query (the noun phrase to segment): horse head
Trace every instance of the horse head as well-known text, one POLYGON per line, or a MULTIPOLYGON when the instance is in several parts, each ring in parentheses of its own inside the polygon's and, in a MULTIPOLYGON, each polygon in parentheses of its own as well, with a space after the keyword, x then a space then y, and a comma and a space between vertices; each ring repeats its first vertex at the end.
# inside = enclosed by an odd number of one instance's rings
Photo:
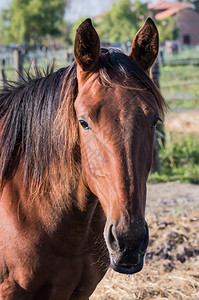
POLYGON ((100 41, 97 33, 93 27, 90 18, 84 21, 77 30, 74 49, 74 54, 77 65, 78 95, 75 101, 75 109, 79 127, 82 169, 82 177, 84 184, 99 200, 106 216, 106 223, 104 231, 104 235, 109 254, 111 267, 118 272, 132 274, 141 270, 143 265, 143 258, 147 248, 149 236, 147 224, 145 220, 146 184, 152 161, 152 154, 154 134, 154 129, 161 114, 161 105, 158 101, 157 91, 149 76, 149 71, 157 56, 159 44, 158 31, 153 21, 149 17, 133 40, 131 51, 129 57, 117 49, 100 49, 100 41))

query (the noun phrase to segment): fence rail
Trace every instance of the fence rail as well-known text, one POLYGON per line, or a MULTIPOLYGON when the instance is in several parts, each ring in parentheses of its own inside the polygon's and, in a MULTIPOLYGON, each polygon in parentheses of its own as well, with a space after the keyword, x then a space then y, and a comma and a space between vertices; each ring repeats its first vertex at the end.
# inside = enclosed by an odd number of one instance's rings
MULTIPOLYGON (((199 53, 198 58, 196 57, 197 51, 194 51, 194 55, 193 59, 183 59, 182 54, 176 55, 165 55, 164 62, 163 64, 159 66, 160 71, 159 78, 161 91, 166 100, 172 108, 182 107, 189 108, 189 106, 195 107, 199 105, 199 53)), ((10 80, 14 80, 18 79, 19 73, 22 72, 23 68, 28 69, 31 63, 32 62, 36 63, 38 67, 45 69, 50 62, 54 61, 55 69, 68 65, 73 60, 73 53, 69 50, 50 50, 46 51, 45 49, 34 51, 36 52, 30 52, 25 55, 20 49, 15 49, 11 51, 0 51, 0 76, 2 80, 6 79, 10 80)), ((186 53, 188 53, 188 49, 186 49, 186 53)))
POLYGON ((183 60, 175 60, 167 61, 167 65, 171 66, 175 66, 178 65, 176 66, 185 65, 199 65, 199 60, 197 59, 187 59, 183 60))
MULTIPOLYGON (((186 109, 195 108, 199 106, 199 52, 198 54, 198 58, 190 59, 182 59, 181 57, 179 60, 177 55, 173 55, 172 59, 168 58, 164 60, 164 64, 160 66, 160 88, 163 95, 166 100, 170 105, 171 109, 178 110, 186 109)), ((181 53, 178 55, 182 55, 181 53)))
POLYGON ((15 49, 7 52, 0 51, 0 62, 1 80, 2 78, 2 70, 8 80, 18 80, 18 73, 22 73, 23 69, 29 69, 30 65, 36 63, 39 68, 46 68, 48 64, 54 62, 56 70, 61 67, 66 66, 72 61, 73 55, 72 51, 65 50, 47 51, 38 50, 34 52, 30 52, 25 54, 19 49, 15 49))

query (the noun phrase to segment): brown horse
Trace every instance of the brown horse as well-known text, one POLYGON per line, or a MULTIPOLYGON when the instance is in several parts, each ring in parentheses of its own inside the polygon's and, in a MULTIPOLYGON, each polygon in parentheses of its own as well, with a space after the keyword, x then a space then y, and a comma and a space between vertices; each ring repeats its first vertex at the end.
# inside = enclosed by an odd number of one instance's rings
POLYGON ((0 216, 0 300, 15 300, 50 300, 84 300, 90 296, 110 265, 115 271, 126 274, 134 274, 143 268, 143 259, 148 243, 148 230, 145 218, 146 183, 152 160, 154 129, 165 107, 165 103, 158 90, 148 76, 151 67, 158 53, 158 33, 154 22, 149 18, 134 38, 131 52, 129 56, 116 49, 100 49, 99 38, 89 19, 85 20, 77 30, 74 49, 75 62, 67 68, 60 69, 56 73, 51 72, 44 76, 38 74, 14 85, 7 85, 0 93, 0 216))

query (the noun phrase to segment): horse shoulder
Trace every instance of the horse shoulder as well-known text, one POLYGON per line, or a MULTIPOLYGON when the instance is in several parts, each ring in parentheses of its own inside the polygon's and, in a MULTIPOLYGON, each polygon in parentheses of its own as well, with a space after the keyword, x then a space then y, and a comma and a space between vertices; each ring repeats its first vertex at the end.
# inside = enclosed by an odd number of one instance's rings
POLYGON ((66 214, 61 222, 49 209, 49 204, 43 202, 43 206, 39 209, 33 200, 27 198, 27 192, 23 185, 22 173, 19 169, 14 178, 7 183, 1 196, 0 207, 0 218, 1 222, 0 231, 0 271, 0 278, 1 282, 0 295, 9 299, 16 294, 19 299, 29 299, 28 294, 33 295, 39 299, 45 299, 44 295, 49 295, 48 299, 59 299, 63 299, 63 295, 70 295, 70 299, 81 300, 87 298, 93 291, 106 272, 109 261, 103 235, 103 230, 105 221, 105 217, 102 209, 99 203, 91 205, 90 212, 74 212, 72 217, 66 214), (83 224, 81 230, 79 230, 81 224, 83 224), (87 223, 88 217, 91 220, 87 223), (49 213, 45 213, 46 208, 49 213))

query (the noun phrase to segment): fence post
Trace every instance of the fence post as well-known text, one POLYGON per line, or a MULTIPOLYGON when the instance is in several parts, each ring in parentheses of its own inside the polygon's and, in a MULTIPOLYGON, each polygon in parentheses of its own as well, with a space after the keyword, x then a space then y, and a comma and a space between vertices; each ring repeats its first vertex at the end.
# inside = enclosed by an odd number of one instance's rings
MULTIPOLYGON (((159 134, 157 130, 156 130, 154 138, 153 153, 153 158, 151 171, 152 173, 161 171, 160 170, 159 153, 158 135, 159 134)), ((159 82, 160 73, 159 62, 159 57, 158 57, 155 62, 152 68, 151 72, 152 78, 155 84, 158 88, 160 87, 159 82)), ((162 129, 163 131, 163 128, 162 129)))
POLYGON ((0 85, 4 86, 5 85, 5 81, 7 80, 5 73, 5 59, 4 58, 0 60, 1 67, 0 68, 0 80, 2 84, 0 85))
POLYGON ((17 81, 19 81, 20 80, 23 73, 23 55, 21 50, 19 49, 14 49, 13 53, 14 63, 14 67, 16 75, 16 77, 15 75, 17 81))

